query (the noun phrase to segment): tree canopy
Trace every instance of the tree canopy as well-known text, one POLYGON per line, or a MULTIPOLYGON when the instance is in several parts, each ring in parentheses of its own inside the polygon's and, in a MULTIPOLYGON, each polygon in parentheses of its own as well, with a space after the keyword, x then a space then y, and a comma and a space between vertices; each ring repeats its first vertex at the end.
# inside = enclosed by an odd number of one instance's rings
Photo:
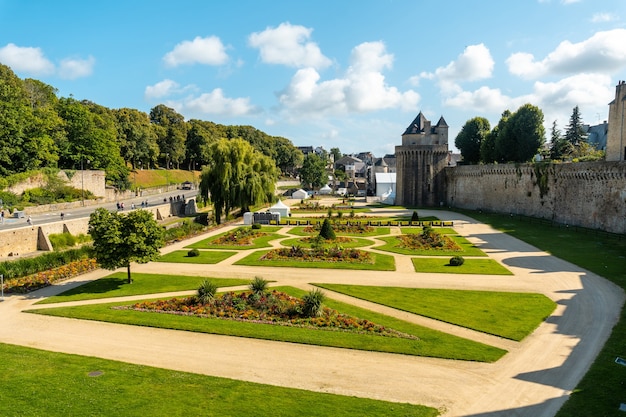
POLYGON ((233 208, 241 208, 243 212, 249 211, 249 206, 269 202, 273 199, 275 183, 278 177, 278 171, 272 159, 264 155, 243 139, 222 139, 211 144, 208 150, 209 164, 204 167, 200 179, 200 194, 206 199, 210 198, 214 207, 216 223, 220 224, 223 213, 228 215, 233 208))
POLYGON ((164 244, 164 229, 158 225, 152 214, 148 211, 142 210, 137 210, 124 214, 116 212, 110 212, 103 208, 98 208, 90 216, 88 232, 93 240, 93 250, 97 261, 103 268, 113 270, 120 267, 127 267, 128 284, 132 282, 131 273, 131 262, 144 263, 155 260, 159 257, 159 250, 164 244))
POLYGON ((481 145, 490 132, 490 125, 488 119, 481 117, 476 117, 469 120, 465 123, 455 140, 455 146, 460 150, 464 162, 474 164, 479 162, 481 158, 481 145))
POLYGON ((302 184, 314 188, 318 188, 324 185, 327 181, 326 164, 325 160, 321 157, 314 153, 309 153, 304 159, 303 164, 300 170, 300 180, 302 184))

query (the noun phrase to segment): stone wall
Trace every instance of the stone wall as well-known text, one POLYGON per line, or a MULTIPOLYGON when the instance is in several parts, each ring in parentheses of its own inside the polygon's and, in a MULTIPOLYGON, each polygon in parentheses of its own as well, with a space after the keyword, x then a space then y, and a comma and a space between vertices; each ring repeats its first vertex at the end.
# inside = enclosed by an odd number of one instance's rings
POLYGON ((626 233, 626 162, 592 162, 561 164, 524 164, 520 165, 508 164, 449 167, 445 169, 446 177, 446 197, 445 204, 452 207, 517 214, 551 220, 559 223, 579 226, 616 233, 626 233))

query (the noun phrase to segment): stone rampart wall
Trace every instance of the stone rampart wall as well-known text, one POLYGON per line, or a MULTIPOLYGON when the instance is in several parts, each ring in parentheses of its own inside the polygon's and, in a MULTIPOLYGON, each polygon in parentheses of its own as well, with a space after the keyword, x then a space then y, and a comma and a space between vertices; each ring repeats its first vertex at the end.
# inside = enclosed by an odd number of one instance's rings
POLYGON ((456 207, 476 210, 480 209, 502 213, 510 213, 546 219, 559 223, 579 226, 616 233, 626 233, 626 162, 592 162, 561 164, 528 164, 518 165, 510 164, 446 167, 446 204, 450 207, 456 207))

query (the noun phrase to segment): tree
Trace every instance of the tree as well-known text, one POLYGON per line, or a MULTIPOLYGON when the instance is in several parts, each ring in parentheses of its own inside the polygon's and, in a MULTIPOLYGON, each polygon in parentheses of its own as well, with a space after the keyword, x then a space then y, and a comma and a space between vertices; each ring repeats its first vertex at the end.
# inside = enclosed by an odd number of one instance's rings
POLYGON ((183 116, 178 113, 173 109, 161 104, 151 109, 150 114, 150 121, 156 126, 157 140, 160 149, 161 157, 164 161, 166 170, 170 168, 169 163, 178 167, 185 157, 185 144, 187 133, 187 126, 183 116))
POLYGON ((138 210, 132 211, 125 215, 115 212, 110 212, 103 208, 99 208, 90 215, 88 232, 93 240, 93 251, 98 262, 103 268, 113 270, 120 267, 127 267, 128 284, 132 283, 131 272, 131 262, 144 263, 155 260, 159 257, 159 250, 164 244, 164 229, 158 225, 152 214, 144 210, 138 210))
POLYGON ((314 153, 309 153, 304 159, 303 164, 300 170, 300 180, 302 184, 315 188, 319 188, 327 182, 326 164, 324 159, 314 153))
POLYGON ((336 236, 329 219, 325 218, 323 223, 318 236, 326 240, 333 240, 337 237, 336 236))
POLYGON ((333 157, 333 162, 335 162, 342 158, 343 155, 338 147, 334 147, 330 149, 330 153, 333 157))
POLYGON ((126 163, 130 163, 134 170, 139 166, 149 168, 155 165, 159 154, 159 150, 155 128, 150 122, 148 114, 135 109, 123 108, 118 110, 114 111, 116 122, 118 140, 120 144, 121 154, 126 163))
POLYGON ((460 150, 464 162, 472 164, 479 163, 480 159, 481 144, 490 132, 490 125, 487 119, 480 117, 476 117, 469 120, 465 123, 455 140, 455 146, 460 150))
POLYGON ((580 113, 578 106, 574 106, 570 119, 569 124, 565 130, 565 140, 576 148, 580 146, 580 144, 587 141, 587 135, 585 131, 580 113))
POLYGON ((573 146, 569 143, 561 133, 557 126, 556 120, 554 120, 552 126, 551 131, 551 135, 550 158, 553 160, 559 160, 563 159, 567 156, 572 154, 573 150, 573 146))
POLYGON ((222 139, 210 145, 209 150, 209 157, 210 161, 201 174, 200 183, 200 193, 206 199, 210 196, 214 207, 216 223, 220 224, 222 213, 228 215, 231 209, 239 207, 245 212, 252 205, 264 203, 271 201, 278 176, 278 172, 272 159, 255 150, 249 143, 242 139, 222 139))
POLYGON ((545 129, 543 125, 544 118, 543 113, 539 108, 530 104, 525 104, 509 117, 504 125, 503 129, 499 131, 495 145, 497 154, 503 161, 520 162, 526 162, 531 160, 536 154, 545 141, 545 129))

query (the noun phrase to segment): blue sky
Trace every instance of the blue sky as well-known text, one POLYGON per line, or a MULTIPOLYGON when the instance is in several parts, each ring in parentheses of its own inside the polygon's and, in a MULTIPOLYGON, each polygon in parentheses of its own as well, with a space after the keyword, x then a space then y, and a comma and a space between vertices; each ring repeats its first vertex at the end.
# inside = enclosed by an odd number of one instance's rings
POLYGON ((450 149, 463 123, 476 116, 486 117, 494 127, 505 109, 513 111, 528 102, 544 110, 547 132, 554 119, 563 130, 575 105, 579 106, 585 124, 597 124, 608 118, 608 104, 615 96, 615 84, 626 77, 626 2, 622 0, 460 0, 456 1, 388 0, 328 0, 150 1, 0 0, 0 63, 10 66, 20 78, 36 78, 57 88, 59 96, 90 100, 110 108, 130 107, 147 112, 157 104, 165 104, 190 119, 201 119, 223 124, 251 125, 271 135, 287 137, 296 145, 339 147, 343 153, 370 151, 377 156, 394 152, 404 130, 421 110, 434 123, 443 115, 450 127, 450 149))

